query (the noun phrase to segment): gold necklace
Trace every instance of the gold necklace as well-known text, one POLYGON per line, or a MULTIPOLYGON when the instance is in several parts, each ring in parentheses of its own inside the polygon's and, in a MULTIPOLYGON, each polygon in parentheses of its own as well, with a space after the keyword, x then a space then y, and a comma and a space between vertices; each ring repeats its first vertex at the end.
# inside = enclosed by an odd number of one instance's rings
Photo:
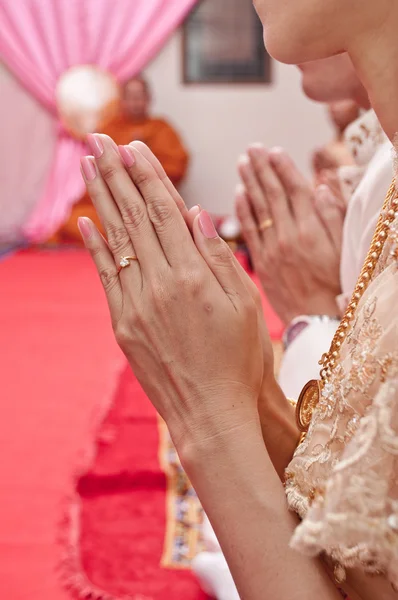
POLYGON ((359 302, 367 288, 371 280, 388 235, 388 229, 398 214, 398 199, 394 179, 386 196, 371 244, 370 249, 359 277, 352 297, 341 322, 335 334, 328 352, 323 355, 319 363, 322 367, 320 374, 320 380, 312 380, 306 384, 301 393, 296 406, 296 421, 299 429, 303 435, 299 441, 303 440, 311 422, 313 413, 319 402, 322 390, 329 381, 333 371, 338 362, 342 345, 347 336, 350 326, 354 319, 356 310, 359 302))

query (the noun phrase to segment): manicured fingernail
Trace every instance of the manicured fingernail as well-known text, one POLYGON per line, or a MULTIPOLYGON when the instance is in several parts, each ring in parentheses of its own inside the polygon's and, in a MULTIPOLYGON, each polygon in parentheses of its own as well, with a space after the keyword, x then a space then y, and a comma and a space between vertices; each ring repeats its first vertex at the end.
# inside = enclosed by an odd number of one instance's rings
POLYGON ((219 236, 218 235, 213 222, 210 216, 206 210, 201 210, 199 217, 199 222, 201 230, 204 236, 209 239, 213 239, 219 236))
POLYGON ((91 224, 89 220, 85 217, 79 217, 78 220, 78 227, 82 236, 83 240, 87 240, 91 237, 92 233, 91 224))
POLYGON ((269 154, 271 161, 278 162, 280 163, 284 161, 286 157, 286 154, 283 148, 279 147, 275 147, 271 149, 269 154))
POLYGON ((131 167, 135 164, 136 160, 133 152, 131 148, 127 146, 118 145, 118 149, 123 162, 126 167, 131 167))
POLYGON ((90 182, 94 180, 96 176, 96 168, 94 164, 93 163, 92 158, 85 156, 81 158, 81 166, 83 173, 84 177, 86 181, 90 182))
POLYGON ((321 184, 316 188, 315 193, 315 199, 317 203, 324 206, 336 203, 335 198, 329 187, 325 184, 321 184))
POLYGON ((260 156, 264 154, 265 150, 265 148, 263 144, 261 143, 253 143, 255 144, 251 144, 249 148, 249 154, 256 156, 260 156))
POLYGON ((200 214, 201 210, 202 210, 200 205, 198 204, 189 209, 189 214, 194 216, 194 218, 200 214))
POLYGON ((95 158, 100 158, 102 155, 104 151, 104 147, 101 139, 99 135, 97 134, 88 134, 86 139, 90 149, 95 158))
POLYGON ((243 154, 239 156, 238 160, 238 164, 242 166, 248 165, 250 162, 250 160, 247 154, 243 154))

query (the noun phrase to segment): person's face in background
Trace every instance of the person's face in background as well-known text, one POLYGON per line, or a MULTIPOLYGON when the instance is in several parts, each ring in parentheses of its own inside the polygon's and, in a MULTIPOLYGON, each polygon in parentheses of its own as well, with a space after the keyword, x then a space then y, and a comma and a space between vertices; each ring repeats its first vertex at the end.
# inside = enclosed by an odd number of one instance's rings
POLYGON ((357 76, 348 54, 344 53, 329 58, 306 62, 298 65, 302 75, 302 84, 303 90, 307 97, 318 102, 332 104, 336 104, 336 111, 353 110, 354 103, 364 108, 369 108, 369 100, 365 89, 357 76))
POLYGON ((288 64, 299 64, 305 62, 329 57, 346 51, 361 36, 374 28, 375 21, 382 17, 386 17, 394 0, 336 0, 252 0, 264 27, 264 39, 267 50, 275 59, 288 64))
POLYGON ((122 106, 124 114, 134 120, 142 120, 148 117, 150 110, 151 99, 150 96, 149 91, 144 81, 137 79, 133 79, 125 85, 122 103, 122 106))

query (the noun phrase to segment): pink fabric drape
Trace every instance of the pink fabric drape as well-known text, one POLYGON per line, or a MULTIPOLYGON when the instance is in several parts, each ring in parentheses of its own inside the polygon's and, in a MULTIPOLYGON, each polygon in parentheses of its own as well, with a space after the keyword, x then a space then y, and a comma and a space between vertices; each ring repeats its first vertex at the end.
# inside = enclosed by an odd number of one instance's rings
MULTIPOLYGON (((21 81, 31 94, 56 116, 55 93, 57 81, 64 71, 72 66, 82 64, 93 64, 112 73, 120 83, 140 72, 155 55, 198 0, 0 0, 0 58, 21 81)), ((79 159, 84 151, 83 144, 71 138, 59 127, 57 142, 49 177, 43 194, 24 227, 25 234, 31 241, 40 241, 49 237, 61 224, 67 216, 71 206, 82 195, 83 187, 79 171, 79 159)))
POLYGON ((1 133, 0 146, 0 256, 3 249, 21 241, 21 227, 25 224, 44 188, 51 163, 55 144, 54 119, 26 90, 15 77, 0 62, 0 129, 1 133), (39 146, 41 151, 36 151, 39 146))

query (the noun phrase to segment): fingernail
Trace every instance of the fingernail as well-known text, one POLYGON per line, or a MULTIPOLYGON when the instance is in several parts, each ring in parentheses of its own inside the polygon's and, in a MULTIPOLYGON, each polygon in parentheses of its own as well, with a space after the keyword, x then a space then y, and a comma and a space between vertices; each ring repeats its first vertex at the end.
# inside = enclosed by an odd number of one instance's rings
POLYGON ((96 168, 91 158, 86 156, 82 157, 81 158, 81 166, 83 173, 84 177, 86 181, 90 182, 94 180, 96 176, 96 168))
POLYGON ((196 205, 194 205, 188 212, 192 215, 196 216, 199 215, 202 209, 200 205, 198 204, 196 205))
POLYGON ((127 146, 119 145, 118 148, 121 157, 123 162, 126 167, 131 167, 135 164, 136 160, 133 151, 127 146))
POLYGON ((315 192, 316 202, 323 205, 334 204, 335 202, 335 198, 329 187, 327 185, 321 184, 316 188, 315 192))
POLYGON ((239 156, 238 160, 238 164, 243 166, 249 164, 250 162, 250 160, 247 154, 243 154, 239 156))
POLYGON ((91 237, 92 233, 91 224, 89 220, 85 217, 79 217, 78 220, 78 227, 82 236, 83 240, 87 240, 91 237))
POLYGON ((101 139, 99 135, 97 134, 88 134, 86 139, 89 147, 91 151, 95 158, 100 158, 102 155, 104 151, 104 147, 101 139))
POLYGON ((282 162, 285 160, 286 156, 284 149, 280 147, 275 147, 270 150, 270 151, 269 155, 271 160, 275 162, 282 162))
POLYGON ((265 150, 265 148, 263 144, 261 143, 253 143, 255 144, 251 144, 249 148, 249 154, 256 156, 260 156, 264 154, 265 150))
POLYGON ((213 239, 219 236, 218 235, 213 222, 210 216, 207 211, 203 210, 199 214, 199 224, 202 232, 205 237, 209 239, 213 239))

